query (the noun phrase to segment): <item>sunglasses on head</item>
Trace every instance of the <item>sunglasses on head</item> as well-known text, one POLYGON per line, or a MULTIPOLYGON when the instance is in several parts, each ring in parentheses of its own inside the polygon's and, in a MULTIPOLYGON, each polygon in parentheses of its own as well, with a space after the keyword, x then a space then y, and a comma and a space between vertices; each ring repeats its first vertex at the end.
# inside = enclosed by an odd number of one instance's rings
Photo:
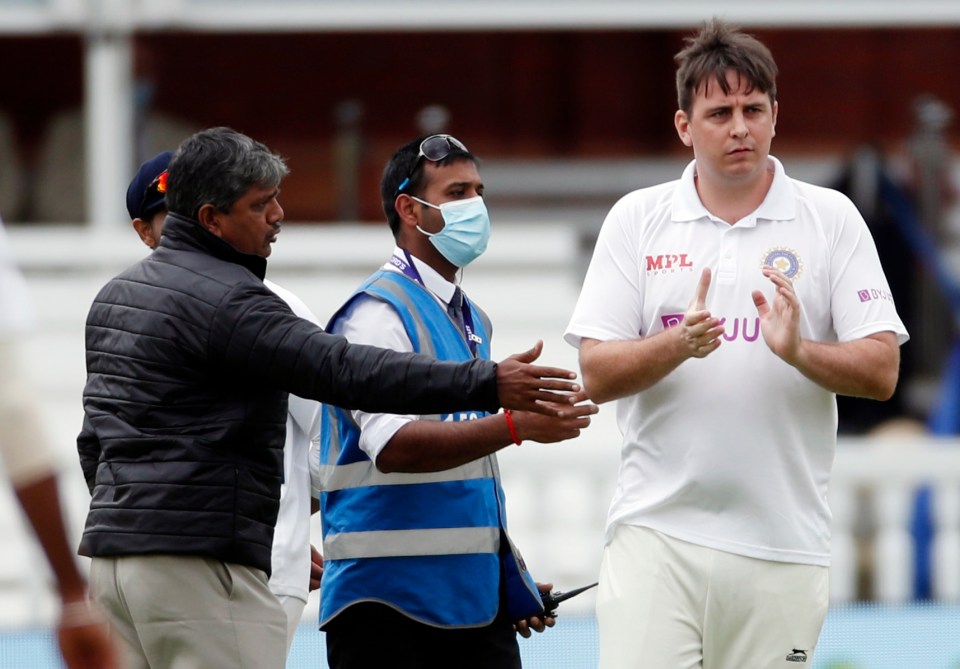
POLYGON ((432 162, 443 161, 453 150, 468 151, 464 144, 450 134, 438 134, 427 137, 421 142, 417 158, 405 179, 400 184, 396 190, 399 195, 409 184, 414 173, 423 157, 432 162))
POLYGON ((165 194, 167 187, 168 170, 164 170, 161 174, 157 175, 144 191, 140 205, 140 213, 146 209, 148 199, 152 199, 154 195, 165 194))

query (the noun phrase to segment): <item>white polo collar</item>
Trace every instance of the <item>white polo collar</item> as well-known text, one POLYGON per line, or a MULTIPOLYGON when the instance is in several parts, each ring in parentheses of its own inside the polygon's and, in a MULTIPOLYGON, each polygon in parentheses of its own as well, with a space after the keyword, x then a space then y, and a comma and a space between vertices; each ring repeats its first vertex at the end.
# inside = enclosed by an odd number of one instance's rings
MULTIPOLYGON (((796 201, 793 195, 793 185, 786 175, 782 163, 771 154, 768 159, 774 170, 773 180, 766 196, 757 209, 736 224, 742 227, 755 227, 757 220, 791 220, 796 218, 796 201)), ((674 194, 671 209, 671 220, 675 222, 685 222, 705 219, 719 220, 704 207, 697 192, 694 177, 696 173, 696 160, 690 162, 684 170, 674 194)))

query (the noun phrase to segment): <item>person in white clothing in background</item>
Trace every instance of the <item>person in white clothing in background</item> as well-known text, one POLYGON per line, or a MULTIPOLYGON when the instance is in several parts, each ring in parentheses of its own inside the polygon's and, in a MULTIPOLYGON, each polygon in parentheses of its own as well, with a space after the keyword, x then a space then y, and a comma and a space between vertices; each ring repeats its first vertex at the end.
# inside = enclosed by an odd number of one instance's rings
POLYGON ((716 19, 706 23, 676 56, 679 105, 674 121, 679 138, 695 155, 679 180, 629 193, 614 205, 603 224, 565 340, 578 348, 586 393, 596 403, 618 400, 617 415, 623 438, 618 486, 611 504, 597 600, 601 669, 754 669, 810 665, 827 608, 830 525, 827 491, 836 442, 836 394, 889 399, 899 378, 899 346, 909 338, 895 308, 871 235, 854 205, 840 193, 790 179, 769 151, 777 122, 776 65, 768 49, 756 39, 716 19))
MULTIPOLYGON (((308 461, 311 442, 319 437, 319 402, 289 395, 284 450, 284 471, 279 510, 272 547, 272 570, 269 582, 270 589, 280 601, 287 615, 287 650, 288 654, 310 592, 319 587, 323 561, 319 552, 310 545, 310 517, 313 503, 308 461)), ((168 150, 143 163, 128 187, 126 202, 133 226, 144 243, 153 250, 158 245, 167 211, 165 201, 167 167, 173 155, 168 150)), ((318 320, 302 300, 290 291, 266 279, 264 284, 285 301, 296 315, 318 324, 318 320)))
POLYGON ((36 536, 52 570, 61 607, 57 628, 58 644, 67 669, 119 669, 119 653, 112 639, 106 617, 99 605, 88 600, 88 588, 79 568, 70 542, 61 508, 56 462, 45 431, 38 402, 24 366, 23 341, 33 327, 33 316, 24 279, 13 259, 3 225, 0 220, 0 454, 9 483, 36 536))

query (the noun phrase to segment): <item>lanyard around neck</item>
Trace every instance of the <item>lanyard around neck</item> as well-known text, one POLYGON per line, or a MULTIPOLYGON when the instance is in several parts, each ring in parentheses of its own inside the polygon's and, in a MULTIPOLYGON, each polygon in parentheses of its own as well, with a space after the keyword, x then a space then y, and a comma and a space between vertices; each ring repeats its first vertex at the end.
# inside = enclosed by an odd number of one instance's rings
MULTIPOLYGON (((468 300, 464 297, 462 300, 462 307, 464 338, 472 354, 476 357, 477 351, 477 345, 482 343, 482 338, 475 334, 472 313, 468 300)), ((418 283, 426 289, 427 288, 420 274, 416 268, 412 259, 407 250, 403 249, 404 258, 401 258, 395 254, 390 258, 390 263, 406 276, 418 283)))

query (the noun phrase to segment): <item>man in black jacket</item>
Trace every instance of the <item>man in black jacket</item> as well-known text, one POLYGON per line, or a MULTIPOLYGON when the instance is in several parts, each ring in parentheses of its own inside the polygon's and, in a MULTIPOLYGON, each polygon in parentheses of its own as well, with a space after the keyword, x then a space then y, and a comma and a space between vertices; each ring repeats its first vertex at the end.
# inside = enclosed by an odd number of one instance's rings
POLYGON ((481 360, 458 364, 351 344, 294 315, 286 304, 263 284, 266 262, 284 215, 276 197, 287 166, 263 145, 228 128, 199 131, 181 145, 169 167, 165 193, 169 213, 158 250, 109 282, 94 300, 86 324, 87 380, 83 398, 85 416, 77 448, 92 498, 79 552, 91 557, 91 590, 108 610, 124 642, 129 667, 232 667, 280 669, 285 662, 285 615, 267 586, 278 501, 288 393, 365 411, 429 414, 471 407, 496 410, 499 406, 558 414, 569 400, 563 393, 579 390, 569 370, 532 366, 541 345, 497 364, 481 360))

